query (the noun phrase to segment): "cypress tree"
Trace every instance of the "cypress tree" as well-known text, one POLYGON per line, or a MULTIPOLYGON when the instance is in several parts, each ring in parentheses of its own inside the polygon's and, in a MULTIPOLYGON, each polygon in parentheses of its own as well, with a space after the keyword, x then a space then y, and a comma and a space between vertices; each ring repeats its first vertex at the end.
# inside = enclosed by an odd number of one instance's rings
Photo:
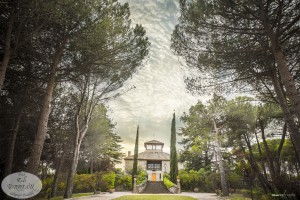
POLYGON ((138 158, 138 148, 139 132, 139 127, 138 125, 137 130, 136 139, 134 153, 134 160, 133 164, 132 177, 132 187, 134 182, 134 178, 137 174, 137 170, 138 158))
POLYGON ((170 180, 174 183, 176 183, 176 178, 178 174, 178 163, 177 159, 176 142, 176 132, 175 117, 175 113, 173 113, 173 116, 171 128, 171 134, 170 151, 170 180))

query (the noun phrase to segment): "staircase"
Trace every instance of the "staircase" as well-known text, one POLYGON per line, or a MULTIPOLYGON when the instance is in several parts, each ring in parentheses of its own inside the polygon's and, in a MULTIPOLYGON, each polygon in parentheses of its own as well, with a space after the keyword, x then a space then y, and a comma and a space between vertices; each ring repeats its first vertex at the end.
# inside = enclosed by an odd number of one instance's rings
POLYGON ((147 185, 144 191, 142 192, 145 193, 151 194, 166 193, 170 193, 168 189, 165 186, 163 182, 164 181, 149 181, 148 180, 147 185))

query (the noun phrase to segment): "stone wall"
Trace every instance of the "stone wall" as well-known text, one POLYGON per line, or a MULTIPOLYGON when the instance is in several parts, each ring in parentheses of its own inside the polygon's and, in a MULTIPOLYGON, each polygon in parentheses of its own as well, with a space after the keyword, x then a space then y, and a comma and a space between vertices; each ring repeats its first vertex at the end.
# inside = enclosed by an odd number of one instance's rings
MULTIPOLYGON (((133 164, 133 160, 125 160, 125 173, 128 174, 131 170, 132 172, 133 164)), ((143 161, 138 161, 138 169, 142 169, 145 170, 146 165, 146 161, 142 160, 143 161)))

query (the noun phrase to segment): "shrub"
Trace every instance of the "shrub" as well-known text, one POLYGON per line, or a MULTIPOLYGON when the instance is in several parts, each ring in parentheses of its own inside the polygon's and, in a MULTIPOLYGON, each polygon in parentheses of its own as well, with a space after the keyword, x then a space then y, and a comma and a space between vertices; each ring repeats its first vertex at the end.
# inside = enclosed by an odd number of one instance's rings
POLYGON ((118 172, 117 174, 116 172, 115 185, 116 190, 120 191, 127 190, 125 191, 130 191, 132 188, 132 176, 130 175, 124 175, 124 173, 122 172, 118 172))
POLYGON ((221 188, 220 178, 220 174, 215 172, 210 172, 210 174, 209 172, 205 178, 204 185, 208 186, 206 187, 206 191, 211 192, 213 192, 218 189, 221 188))
POLYGON ((61 182, 58 183, 58 187, 57 190, 60 191, 64 191, 66 187, 66 183, 65 183, 61 181, 61 182))
POLYGON ((47 195, 51 193, 51 189, 53 181, 53 175, 52 177, 48 177, 48 178, 42 180, 42 188, 41 193, 45 196, 49 196, 47 195))
POLYGON ((190 186, 191 184, 191 180, 187 171, 183 170, 181 170, 180 169, 179 174, 181 181, 181 186, 182 190, 191 190, 190 186))
POLYGON ((124 175, 122 179, 122 183, 123 189, 130 191, 132 187, 132 176, 128 175, 124 175))
MULTIPOLYGON (((265 195, 265 193, 261 190, 263 189, 255 187, 252 190, 252 196, 254 200, 269 199, 270 199, 272 198, 267 196, 269 195, 265 195)), ((243 196, 248 197, 250 198, 251 196, 251 190, 247 189, 245 189, 241 190, 241 191, 243 195, 243 196)))
POLYGON ((194 170, 190 170, 189 173, 189 177, 191 181, 190 183, 191 185, 189 186, 193 187, 191 189, 195 188, 196 187, 200 187, 201 183, 200 182, 200 173, 198 173, 198 172, 194 170))
MULTIPOLYGON (((73 193, 93 192, 97 190, 103 191, 107 191, 115 187, 115 183, 116 175, 114 172, 97 172, 99 173, 91 174, 75 174, 73 184, 73 193)), ((41 193, 45 196, 51 192, 51 188, 53 180, 53 177, 48 177, 50 178, 47 178, 42 181, 43 187, 41 193)), ((132 186, 131 185, 131 177, 127 175, 122 177, 119 184, 122 184, 126 190, 130 190, 132 186)), ((65 184, 66 185, 63 181, 59 181, 57 190, 62 192, 65 188, 65 184)))
POLYGON ((243 177, 238 174, 234 172, 231 172, 228 176, 228 181, 231 188, 235 190, 235 189, 240 188, 241 188, 241 181, 243 177))
POLYGON ((166 172, 164 172, 163 177, 165 177, 169 179, 170 181, 170 174, 166 172))
POLYGON ((101 191, 109 191, 107 190, 111 189, 115 187, 115 182, 116 174, 113 172, 110 172, 103 174, 101 179, 102 183, 105 183, 101 186, 103 186, 101 189, 101 191))
POLYGON ((73 191, 76 192, 91 192, 96 190, 96 178, 94 174, 75 174, 73 184, 73 191))
MULTIPOLYGON (((52 189, 52 185, 54 178, 55 177, 51 176, 42 180, 42 189, 39 195, 41 197, 45 197, 45 198, 50 194, 52 189)), ((65 188, 66 184, 61 180, 63 180, 63 176, 62 178, 61 176, 58 182, 57 188, 57 192, 61 192, 65 190, 65 188)))
POLYGON ((176 185, 172 182, 166 177, 164 177, 163 180, 164 184, 168 189, 176 185))
POLYGON ((139 185, 144 182, 144 181, 148 179, 148 173, 147 172, 143 170, 142 172, 141 170, 137 177, 137 185, 139 185))
POLYGON ((76 174, 74 178, 74 184, 73 191, 78 193, 81 192, 85 192, 104 191, 109 191, 109 189, 111 189, 115 187, 115 180, 116 174, 113 172, 98 172, 94 174, 76 174))
POLYGON ((199 188, 201 191, 206 192, 213 192, 220 187, 220 180, 219 176, 220 175, 215 172, 202 168, 198 170, 200 171, 190 170, 191 171, 181 170, 179 172, 179 176, 181 180, 181 186, 182 190, 186 190, 193 191, 195 187, 199 188))

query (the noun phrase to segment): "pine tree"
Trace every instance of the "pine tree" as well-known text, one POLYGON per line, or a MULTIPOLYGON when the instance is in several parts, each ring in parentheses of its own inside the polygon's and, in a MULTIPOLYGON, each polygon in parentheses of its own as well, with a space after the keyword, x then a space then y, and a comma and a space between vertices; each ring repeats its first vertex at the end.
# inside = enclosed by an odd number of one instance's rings
POLYGON ((171 128, 171 134, 170 151, 170 178, 173 183, 176 183, 176 179, 178 172, 178 163, 177 159, 176 144, 176 131, 175 118, 175 114, 174 112, 173 116, 171 128))
POLYGON ((138 148, 139 132, 139 127, 138 125, 137 130, 136 139, 134 153, 134 160, 133 164, 132 177, 132 183, 134 183, 134 178, 137 174, 137 170, 138 158, 138 148))

